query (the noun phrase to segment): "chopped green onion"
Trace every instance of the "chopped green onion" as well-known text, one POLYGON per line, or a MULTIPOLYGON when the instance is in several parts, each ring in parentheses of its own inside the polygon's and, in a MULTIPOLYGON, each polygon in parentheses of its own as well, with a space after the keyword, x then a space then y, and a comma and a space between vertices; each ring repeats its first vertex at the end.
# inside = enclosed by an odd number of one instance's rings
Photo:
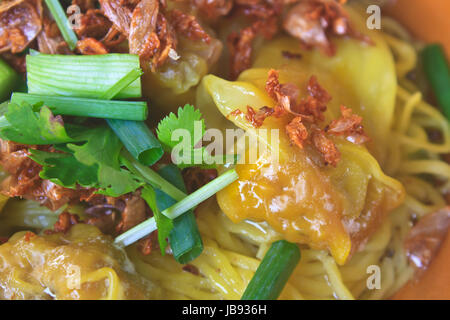
MULTIPOLYGON (((27 55, 26 59, 27 67, 28 88, 29 93, 45 95, 70 96, 74 97, 98 99, 132 71, 140 67, 139 59, 138 55, 124 54, 86 55, 81 56, 69 55, 53 55, 39 53, 38 55, 27 55)), ((137 78, 134 82, 121 91, 115 97, 116 99, 141 98, 141 80, 137 78)))
POLYGON ((284 240, 280 240, 273 243, 264 257, 247 287, 241 299, 242 300, 274 300, 278 298, 293 271, 297 265, 300 259, 300 251, 297 245, 284 240))
POLYGON ((0 104, 0 116, 3 116, 8 110, 8 106, 10 102, 10 100, 7 100, 1 103, 0 104))
POLYGON ((106 119, 108 124, 122 142, 131 155, 144 165, 152 165, 158 161, 162 156, 164 152, 160 143, 153 134, 145 123, 144 121, 132 121, 112 119, 106 119))
POLYGON ((64 39, 72 52, 76 47, 76 45, 78 40, 76 35, 70 25, 67 17, 59 1, 60 0, 45 0, 48 8, 54 18, 57 25, 64 39))
POLYGON ((231 169, 210 182, 201 188, 189 195, 185 198, 169 208, 161 212, 168 217, 174 219, 188 210, 193 208, 218 192, 233 182, 238 179, 238 175, 234 169, 231 169))
POLYGON ((174 226, 169 237, 169 241, 173 255, 176 261, 181 264, 186 264, 198 257, 203 252, 203 244, 196 220, 193 210, 189 210, 189 211, 175 219, 173 221, 174 226))
MULTIPOLYGON (((174 219, 182 215, 182 214, 195 207, 202 202, 238 179, 238 175, 233 168, 202 187, 179 202, 161 212, 163 214, 169 218, 174 219)), ((115 243, 127 246, 146 236, 157 229, 154 217, 149 219, 120 235, 115 239, 115 243)))
MULTIPOLYGON (((146 125, 144 121, 131 121, 116 119, 106 119, 108 124, 122 142, 126 148, 137 160, 146 165, 151 165, 157 162, 162 156, 164 152, 160 143, 146 125)), ((143 74, 142 70, 139 67, 130 71, 129 73, 119 80, 101 95, 102 98, 110 100, 116 96, 121 91, 132 83, 143 74)), ((139 120, 145 120, 145 118, 139 120)))
POLYGON ((130 85, 143 74, 143 71, 139 68, 137 68, 132 70, 126 75, 118 81, 106 91, 98 98, 106 100, 110 100, 117 96, 121 91, 130 85))
POLYGON ((1 59, 0 60, 0 101, 2 101, 9 98, 10 95, 13 90, 19 85, 20 81, 20 76, 5 62, 1 59))
POLYGON ((115 238, 115 243, 123 246, 127 246, 145 237, 150 234, 157 229, 156 221, 154 217, 153 217, 143 222, 115 238))
MULTIPOLYGON (((151 165, 157 162, 162 156, 164 152, 159 141, 149 129, 144 121, 128 121, 107 119, 107 123, 116 134, 133 157, 145 165, 151 165)), ((131 83, 142 75, 142 70, 138 68, 129 72, 126 76, 122 78, 103 94, 102 97, 108 99, 114 98, 117 94, 131 83)))
POLYGON ((43 102, 41 103, 50 108, 53 114, 69 115, 74 116, 116 119, 129 120, 145 120, 147 117, 148 109, 146 103, 138 101, 134 102, 124 101, 116 101, 102 100, 83 98, 65 97, 31 94, 19 93, 15 92, 11 98, 11 102, 16 103, 26 102, 32 105, 43 102))
POLYGON ((422 57, 425 73, 432 87, 439 104, 447 118, 450 120, 450 72, 443 48, 440 44, 432 44, 425 47, 422 52, 422 57))
MULTIPOLYGON (((170 233, 169 241, 175 260, 181 264, 185 264, 193 260, 200 255, 203 250, 203 244, 197 224, 193 210, 190 210, 173 220, 173 228, 170 233)), ((161 176, 173 184, 178 188, 186 192, 184 182, 179 168, 174 165, 168 165, 157 171, 161 176)), ((176 203, 176 200, 172 198, 165 193, 157 189, 155 189, 156 194, 157 204, 160 210, 163 211, 176 203)))
POLYGON ((131 172, 138 176, 142 177, 143 180, 153 186, 154 188, 159 189, 175 200, 179 201, 185 198, 187 194, 181 191, 162 177, 152 169, 142 164, 134 159, 127 151, 121 153, 120 159, 123 165, 127 167, 131 172))
POLYGON ((30 48, 29 51, 29 53, 27 54, 34 56, 41 54, 42 53, 38 51, 30 48))
POLYGON ((5 115, 8 110, 8 106, 10 102, 11 101, 4 101, 4 102, 0 104, 0 130, 6 127, 9 127, 10 125, 10 124, 4 115, 5 115))

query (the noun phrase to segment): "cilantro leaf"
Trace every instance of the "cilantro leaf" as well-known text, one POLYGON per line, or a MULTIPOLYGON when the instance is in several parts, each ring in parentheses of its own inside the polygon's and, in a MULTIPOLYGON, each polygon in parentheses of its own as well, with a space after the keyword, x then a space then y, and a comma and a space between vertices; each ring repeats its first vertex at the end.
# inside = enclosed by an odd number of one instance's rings
POLYGON ((72 152, 77 161, 87 166, 98 166, 98 183, 99 193, 115 197, 131 192, 139 188, 142 184, 131 172, 120 167, 119 155, 123 145, 111 129, 105 126, 98 128, 91 134, 86 143, 81 145, 71 144, 66 145, 72 152))
POLYGON ((30 149, 30 158, 44 167, 39 174, 41 178, 49 180, 56 184, 69 188, 76 188, 77 185, 93 188, 97 187, 98 175, 98 165, 88 166, 77 161, 73 154, 67 153, 58 153, 48 152, 32 149, 30 149))
POLYGON ((187 104, 183 108, 179 107, 177 114, 171 113, 159 122, 157 129, 157 134, 158 138, 168 152, 180 142, 178 141, 172 141, 172 134, 175 130, 180 129, 186 130, 190 137, 190 145, 192 149, 202 138, 205 133, 205 125, 200 111, 192 106, 187 104), (200 128, 200 132, 196 132, 195 131, 196 124, 200 128), (197 136, 194 134, 197 133, 197 136))
POLYGON ((54 145, 55 148, 63 153, 55 153, 36 150, 30 150, 30 158, 44 167, 40 173, 40 177, 51 181, 64 187, 71 188, 75 188, 78 184, 84 187, 97 188, 99 193, 115 197, 137 190, 143 183, 133 173, 120 167, 119 154, 123 146, 120 141, 111 130, 106 126, 102 126, 92 129, 87 129, 78 132, 79 136, 83 136, 86 141, 78 145, 69 143, 54 145))
POLYGON ((160 212, 166 208, 161 209, 161 201, 166 201, 159 196, 157 201, 156 191, 149 185, 145 185, 142 189, 141 193, 141 197, 144 199, 151 209, 155 218, 156 223, 158 232, 158 240, 161 252, 163 256, 168 243, 167 241, 173 228, 173 220, 165 216, 160 212))
POLYGON ((196 148, 196 146, 201 140, 205 133, 205 124, 200 111, 192 106, 187 104, 183 108, 179 107, 177 114, 171 113, 159 122, 157 129, 157 135, 166 152, 172 152, 172 159, 177 166, 181 169, 194 166, 199 166, 203 168, 215 168, 216 160, 220 160, 220 163, 225 163, 224 159, 226 159, 225 155, 217 156, 212 156, 207 152, 205 147, 196 148), (180 139, 176 140, 172 139, 174 131, 180 129, 185 131, 179 133, 180 139))
POLYGON ((39 112, 35 112, 34 107, 27 103, 20 104, 13 103, 9 103, 5 117, 9 125, 5 126, 0 129, 0 137, 3 139, 25 144, 33 144, 37 145, 63 143, 75 141, 67 134, 61 117, 53 115, 49 108, 44 106, 40 108, 39 112))

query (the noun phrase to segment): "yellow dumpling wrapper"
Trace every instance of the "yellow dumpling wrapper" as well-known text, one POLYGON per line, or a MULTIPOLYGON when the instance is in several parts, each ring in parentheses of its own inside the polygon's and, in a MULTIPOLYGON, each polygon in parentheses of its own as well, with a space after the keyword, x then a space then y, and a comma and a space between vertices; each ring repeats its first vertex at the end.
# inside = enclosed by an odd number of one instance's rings
POLYGON ((113 238, 102 234, 95 226, 85 224, 76 224, 66 233, 43 234, 37 235, 25 232, 19 232, 13 235, 7 242, 0 246, 0 259, 2 266, 0 277, 0 299, 48 299, 52 297, 56 299, 79 299, 83 300, 102 299, 112 300, 125 299, 148 299, 154 297, 153 289, 157 290, 155 285, 139 276, 123 250, 113 245, 113 238))
POLYGON ((337 55, 331 58, 316 50, 307 51, 301 49, 297 40, 287 37, 280 37, 265 43, 255 54, 253 68, 243 72, 235 82, 227 81, 212 75, 205 76, 197 91, 196 104, 204 114, 207 127, 224 129, 240 127, 259 139, 259 144, 251 144, 247 150, 246 157, 262 144, 266 146, 266 151, 258 154, 257 161, 252 164, 237 164, 236 168, 240 179, 217 194, 218 203, 226 215, 235 222, 243 220, 266 221, 289 241, 306 244, 313 248, 329 250, 339 264, 344 264, 352 254, 362 248, 369 237, 381 224, 388 213, 404 201, 404 188, 398 181, 384 174, 378 162, 383 161, 386 151, 385 147, 393 117, 397 84, 393 57, 385 41, 376 31, 368 32, 362 19, 350 10, 350 14, 355 27, 370 36, 373 45, 350 39, 333 39, 337 49, 337 55), (294 116, 288 115, 278 118, 268 117, 260 129, 279 129, 279 140, 274 139, 269 135, 262 135, 247 121, 244 114, 249 106, 257 110, 263 106, 274 107, 274 102, 265 92, 265 85, 270 67, 279 70, 280 83, 294 83, 300 90, 300 98, 305 97, 308 80, 313 75, 317 77, 319 84, 332 95, 321 128, 340 116, 340 104, 352 108, 353 112, 363 117, 363 125, 371 140, 367 146, 355 145, 341 137, 331 138, 341 153, 341 159, 336 167, 321 165, 310 146, 301 149, 291 143, 284 128, 294 116), (277 161, 273 161, 274 152, 278 154, 277 161), (239 108, 243 113, 232 113, 239 108), (285 55, 286 51, 298 55, 285 55), (291 56, 302 56, 297 59, 291 56))
MULTIPOLYGON (((339 264, 343 264, 352 253, 356 251, 379 226, 388 212, 403 202, 404 190, 400 183, 384 174, 375 158, 364 147, 350 143, 343 138, 333 138, 341 154, 341 159, 336 167, 320 165, 308 148, 301 149, 291 144, 284 128, 293 116, 287 115, 280 118, 268 117, 260 129, 279 129, 279 142, 263 136, 263 144, 268 144, 267 153, 260 155, 255 164, 237 164, 236 168, 240 179, 217 194, 218 203, 226 215, 235 222, 247 219, 258 221, 266 221, 289 241, 308 244, 314 248, 329 250, 339 264), (271 152, 279 152, 278 162, 273 162, 271 152)), ((208 125, 218 125, 224 127, 221 122, 230 120, 234 125, 258 134, 242 115, 231 113, 237 109, 246 110, 247 105, 257 108, 265 106, 273 107, 273 103, 264 90, 263 85, 267 75, 268 69, 252 69, 243 73, 239 79, 244 81, 231 82, 212 76, 205 77, 199 92, 197 104, 206 115, 208 125), (211 116, 212 110, 219 110, 223 116, 211 116)), ((306 73, 282 70, 280 74, 280 82, 294 82, 300 87, 305 87, 308 77, 306 73)), ((331 79, 323 75, 318 75, 319 81, 334 97, 345 96, 345 89, 336 84, 332 85, 331 79)), ((339 102, 330 102, 324 123, 338 114, 339 102)), ((248 150, 250 154, 256 146, 251 145, 248 150)))

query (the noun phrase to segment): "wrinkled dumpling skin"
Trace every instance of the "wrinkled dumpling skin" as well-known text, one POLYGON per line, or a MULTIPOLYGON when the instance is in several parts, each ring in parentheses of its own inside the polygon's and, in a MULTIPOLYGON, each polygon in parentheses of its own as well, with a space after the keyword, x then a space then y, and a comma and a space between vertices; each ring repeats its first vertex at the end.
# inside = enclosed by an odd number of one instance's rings
MULTIPOLYGON (((153 118, 158 119, 163 115, 177 111, 178 107, 182 106, 187 103, 193 104, 195 100, 195 90, 204 75, 214 72, 217 62, 223 51, 223 46, 222 42, 215 38, 215 32, 205 24, 201 24, 211 38, 209 43, 199 40, 192 40, 178 34, 177 43, 176 52, 179 57, 176 59, 168 58, 165 63, 154 72, 149 67, 149 65, 143 65, 144 73, 142 77, 143 95, 150 100, 153 107, 156 107, 153 112, 153 118)), ((187 14, 196 15, 192 8, 187 2, 175 1, 171 1, 167 3, 167 12, 173 9, 177 9, 187 14)))
POLYGON ((180 39, 178 54, 181 56, 177 61, 170 59, 156 72, 152 72, 147 69, 142 78, 143 92, 144 96, 148 98, 154 108, 154 112, 153 119, 158 119, 170 112, 176 112, 177 108, 187 103, 193 104, 195 100, 195 91, 203 76, 210 72, 217 59, 222 49, 222 43, 213 37, 210 44, 206 44, 200 41, 194 42, 184 39, 180 39))
POLYGON ((26 236, 25 232, 20 232, 14 235, 4 244, 0 246, 0 299, 83 299, 146 299, 151 298, 153 285, 136 274, 133 266, 126 256, 124 251, 113 246, 112 239, 104 235, 94 226, 83 224, 79 224, 72 227, 67 234, 58 233, 50 235, 40 235, 26 236))

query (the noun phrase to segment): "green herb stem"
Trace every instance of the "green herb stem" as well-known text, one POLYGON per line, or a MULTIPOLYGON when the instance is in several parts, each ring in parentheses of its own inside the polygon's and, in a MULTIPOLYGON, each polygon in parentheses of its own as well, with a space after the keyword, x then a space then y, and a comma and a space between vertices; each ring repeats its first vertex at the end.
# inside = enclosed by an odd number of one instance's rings
MULTIPOLYGON (((181 264, 185 264, 190 262, 200 255, 203 250, 203 244, 196 220, 193 210, 190 210, 173 220, 173 227, 169 235, 169 241, 175 260, 181 264)), ((181 190, 186 191, 182 175, 180 169, 173 164, 169 164, 157 171, 161 176, 181 190)), ((157 189, 156 190, 156 194, 157 204, 160 210, 164 210, 175 204, 176 200, 172 198, 165 193, 157 189)))
POLYGON ((130 245, 135 242, 145 237, 155 231, 157 228, 155 217, 151 217, 138 225, 115 238, 115 243, 119 245, 126 246, 130 245))
POLYGON ((425 47, 422 52, 422 57, 425 73, 432 87, 439 104, 447 118, 450 120, 450 72, 443 48, 440 44, 432 44, 425 47))
POLYGON ((153 186, 154 188, 159 189, 165 193, 169 196, 177 201, 184 199, 188 195, 181 191, 162 177, 156 172, 147 166, 144 165, 139 162, 128 152, 122 151, 120 159, 123 165, 124 165, 132 172, 136 175, 140 176, 145 182, 153 186))
POLYGON ((60 3, 60 1, 56 0, 45 0, 46 3, 49 10, 53 16, 58 27, 64 39, 72 52, 76 47, 78 39, 76 35, 70 25, 67 17, 60 3))
POLYGON ((280 240, 273 243, 264 257, 256 271, 252 279, 249 283, 241 299, 242 300, 274 300, 278 298, 293 271, 297 265, 300 259, 300 251, 297 245, 284 240, 280 240))
POLYGON ((210 182, 201 188, 192 193, 182 200, 162 212, 163 214, 172 219, 174 219, 183 213, 196 206, 207 199, 215 194, 233 182, 238 179, 238 175, 234 169, 231 169, 210 182))
POLYGON ((12 91, 17 88, 20 83, 20 77, 7 63, 0 59, 0 101, 5 101, 3 100, 8 99, 12 91))
POLYGON ((53 114, 69 115, 74 116, 112 119, 131 120, 136 120, 141 121, 147 119, 148 110, 147 103, 138 101, 133 102, 129 101, 116 101, 102 100, 83 98, 65 97, 20 93, 15 92, 11 98, 11 102, 21 104, 23 101, 33 105, 39 103, 49 107, 53 114))
POLYGON ((165 256, 165 250, 168 245, 167 240, 173 227, 173 221, 162 214, 160 209, 161 203, 161 198, 157 196, 155 188, 154 190, 149 184, 145 184, 141 190, 141 196, 146 202, 152 211, 153 215, 155 219, 156 225, 158 231, 157 236, 160 249, 161 255, 165 256))
POLYGON ((108 124, 122 142, 133 157, 143 164, 149 166, 157 162, 162 156, 164 152, 160 143, 153 134, 148 127, 143 121, 132 121, 112 119, 106 119, 108 124))
POLYGON ((169 239, 173 255, 176 261, 181 264, 186 264, 198 257, 203 252, 203 244, 196 220, 194 212, 190 209, 189 211, 175 219, 173 221, 174 226, 170 234, 169 239))
POLYGON ((100 99, 109 100, 110 100, 116 97, 119 93, 130 85, 136 80, 143 74, 143 71, 139 68, 135 68, 137 69, 133 69, 127 74, 113 85, 99 97, 100 99))
MULTIPOLYGON (((199 189, 182 200, 161 212, 163 214, 170 219, 174 219, 180 216, 184 213, 195 207, 202 202, 238 179, 238 175, 234 169, 231 169, 199 189)), ((149 219, 120 235, 115 239, 115 243, 127 246, 146 236, 157 229, 154 217, 149 219)))
MULTIPOLYGON (((159 141, 149 129, 144 121, 128 121, 107 119, 107 123, 116 134, 133 157, 145 165, 151 165, 157 162, 162 156, 164 152, 159 141)), ((107 99, 112 99, 121 91, 142 75, 142 70, 138 68, 132 70, 126 75, 118 81, 102 95, 102 98, 107 99)))

